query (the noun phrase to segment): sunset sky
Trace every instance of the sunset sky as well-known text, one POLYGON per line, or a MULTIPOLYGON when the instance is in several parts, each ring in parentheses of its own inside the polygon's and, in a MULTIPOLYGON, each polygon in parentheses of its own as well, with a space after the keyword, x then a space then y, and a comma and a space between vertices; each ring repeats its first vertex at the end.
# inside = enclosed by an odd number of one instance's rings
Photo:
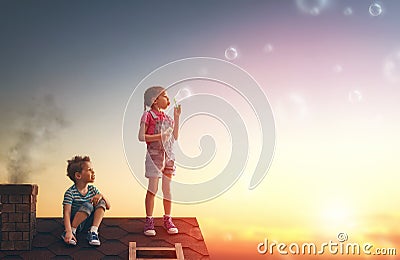
MULTIPOLYGON (((337 239, 338 232, 348 233, 348 242, 371 243, 380 247, 400 248, 400 196, 398 187, 400 180, 398 157, 400 144, 400 39, 399 28, 400 0, 366 1, 353 0, 173 1, 28 1, 0 0, 0 121, 0 183, 12 182, 16 172, 21 172, 20 181, 39 184, 38 217, 61 216, 63 192, 72 185, 66 174, 66 160, 77 154, 91 156, 96 174, 96 186, 111 199, 112 207, 106 217, 143 217, 145 190, 135 177, 143 175, 145 145, 136 138, 143 107, 143 81, 164 65, 195 57, 208 57, 251 76, 266 96, 256 100, 272 110, 274 122, 261 132, 257 118, 265 123, 264 111, 251 110, 251 95, 255 89, 239 83, 239 74, 227 72, 219 81, 230 82, 241 91, 240 95, 230 87, 219 82, 196 79, 181 83, 167 91, 171 98, 183 87, 191 92, 181 103, 183 116, 188 118, 182 126, 179 147, 191 158, 209 150, 208 144, 201 148, 201 137, 207 134, 214 139, 215 155, 207 166, 194 170, 178 166, 176 180, 183 183, 199 183, 214 179, 224 168, 232 155, 239 150, 248 156, 245 164, 235 159, 230 166, 241 176, 227 191, 202 203, 173 204, 173 216, 197 217, 212 259, 271 259, 269 255, 258 255, 256 246, 265 239, 288 243, 313 242, 319 244, 337 239), (259 157, 262 147, 268 139, 275 140, 267 145, 274 153, 267 175, 257 187, 250 191, 249 184, 259 162, 268 164, 269 158, 259 157), (219 120, 207 115, 190 118, 192 112, 214 111, 216 115, 224 111, 216 103, 197 101, 201 94, 210 94, 231 105, 234 112, 219 120), (230 133, 235 133, 237 125, 228 125, 239 114, 247 128, 240 141, 248 141, 248 147, 232 145, 230 133), (225 56, 225 50, 235 48, 237 57, 225 56), (370 12, 370 4, 380 4, 381 14, 376 8, 370 12)), ((166 76, 156 76, 155 83, 169 82, 182 80, 181 71, 173 71, 166 76)), ((163 215, 162 202, 159 198, 155 205, 155 216, 163 215)), ((203 71, 192 72, 204 77, 214 74, 206 65, 203 71)), ((284 256, 274 255, 273 259, 292 259, 290 255, 284 256)), ((364 259, 395 259, 389 257, 375 256, 364 259)), ((332 255, 326 254, 318 259, 330 259, 332 255)), ((193 188, 189 198, 200 191, 193 188)))

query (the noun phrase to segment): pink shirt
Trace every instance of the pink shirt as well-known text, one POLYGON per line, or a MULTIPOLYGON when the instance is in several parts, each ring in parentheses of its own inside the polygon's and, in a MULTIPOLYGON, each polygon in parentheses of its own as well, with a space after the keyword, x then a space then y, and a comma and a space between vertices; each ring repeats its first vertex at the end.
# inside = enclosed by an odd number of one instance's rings
MULTIPOLYGON (((151 111, 155 113, 157 115, 158 119, 153 118, 153 117, 149 111, 145 111, 143 114, 141 118, 141 122, 145 123, 147 126, 147 130, 145 134, 149 134, 151 135, 155 133, 155 129, 157 120, 161 120, 162 121, 166 120, 170 120, 173 125, 173 120, 167 115, 163 112, 152 109, 151 111)), ((147 144, 149 144, 148 141, 147 144)))

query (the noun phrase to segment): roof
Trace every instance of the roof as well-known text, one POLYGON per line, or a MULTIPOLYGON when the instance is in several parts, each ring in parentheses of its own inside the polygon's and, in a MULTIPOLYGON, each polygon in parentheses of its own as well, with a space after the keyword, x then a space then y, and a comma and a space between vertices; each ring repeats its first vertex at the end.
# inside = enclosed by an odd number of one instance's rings
POLYGON ((174 222, 179 230, 179 234, 169 235, 163 227, 163 222, 162 218, 155 218, 155 227, 157 234, 155 237, 148 237, 143 234, 144 218, 104 218, 99 230, 101 246, 97 247, 90 246, 87 242, 85 233, 78 233, 77 237, 78 241, 78 245, 73 247, 65 244, 60 237, 63 230, 63 223, 62 218, 37 218, 37 233, 33 241, 32 251, 0 251, 0 258, 25 259, 128 259, 129 243, 135 241, 138 247, 174 247, 174 243, 181 243, 185 259, 210 259, 206 245, 196 218, 192 217, 174 217, 174 222))

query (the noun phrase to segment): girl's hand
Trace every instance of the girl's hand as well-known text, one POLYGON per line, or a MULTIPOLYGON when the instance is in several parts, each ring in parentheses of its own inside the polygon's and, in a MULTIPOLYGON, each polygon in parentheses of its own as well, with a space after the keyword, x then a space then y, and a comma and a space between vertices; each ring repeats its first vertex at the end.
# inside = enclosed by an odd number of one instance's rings
POLYGON ((181 114, 181 106, 179 103, 179 105, 174 107, 174 118, 179 118, 181 114))
POLYGON ((161 139, 163 143, 170 139, 173 129, 171 128, 169 128, 161 134, 161 139))

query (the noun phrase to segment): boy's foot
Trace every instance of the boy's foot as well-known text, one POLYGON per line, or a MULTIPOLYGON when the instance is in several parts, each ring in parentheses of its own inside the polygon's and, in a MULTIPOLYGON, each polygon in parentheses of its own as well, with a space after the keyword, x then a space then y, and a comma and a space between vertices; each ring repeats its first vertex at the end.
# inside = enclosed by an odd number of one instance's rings
POLYGON ((178 232, 178 230, 174 224, 173 225, 172 218, 169 216, 165 216, 165 214, 163 218, 164 222, 164 226, 168 233, 169 234, 177 234, 178 232))
POLYGON ((146 222, 144 228, 144 234, 147 236, 155 236, 156 234, 156 232, 154 228, 154 219, 152 218, 146 217, 146 222))
MULTIPOLYGON (((77 244, 75 240, 71 239, 67 244, 69 245, 76 246, 76 244, 77 244)), ((65 242, 66 231, 64 231, 61 236, 62 240, 65 242)), ((76 234, 74 233, 73 234, 76 238, 76 234)))
POLYGON ((100 246, 101 243, 100 242, 98 235, 98 233, 94 232, 90 232, 89 230, 87 238, 90 245, 95 246, 100 246))

